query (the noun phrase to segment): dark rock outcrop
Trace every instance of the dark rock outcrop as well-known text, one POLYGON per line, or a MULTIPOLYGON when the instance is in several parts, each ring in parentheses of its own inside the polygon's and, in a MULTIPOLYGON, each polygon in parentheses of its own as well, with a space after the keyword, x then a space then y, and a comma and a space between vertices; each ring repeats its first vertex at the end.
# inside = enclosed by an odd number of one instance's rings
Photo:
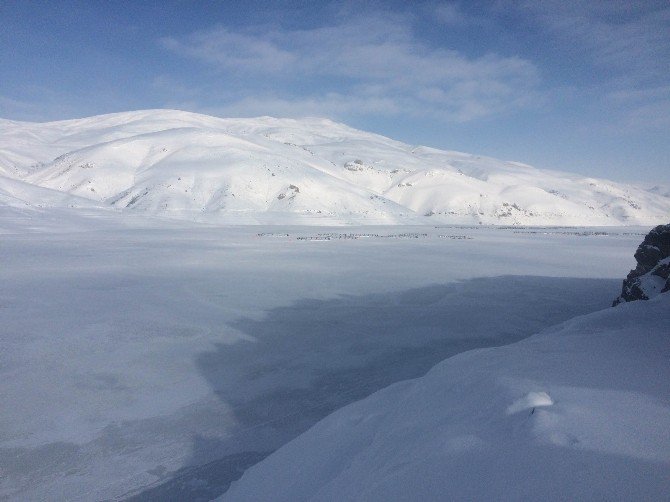
POLYGON ((670 224, 657 226, 649 232, 634 254, 637 264, 636 268, 630 271, 623 283, 621 295, 614 301, 613 306, 623 302, 639 300, 647 300, 660 293, 670 291, 670 224))

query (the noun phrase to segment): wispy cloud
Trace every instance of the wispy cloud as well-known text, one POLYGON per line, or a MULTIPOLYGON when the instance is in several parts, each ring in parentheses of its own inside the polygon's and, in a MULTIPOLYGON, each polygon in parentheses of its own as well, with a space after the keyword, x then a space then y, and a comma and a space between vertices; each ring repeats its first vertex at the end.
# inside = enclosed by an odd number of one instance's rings
POLYGON ((530 22, 540 26, 563 52, 586 62, 591 83, 576 89, 577 93, 592 96, 610 120, 587 126, 618 135, 655 130, 659 131, 670 126, 670 29, 670 4, 665 0, 651 0, 644 2, 633 2, 622 0, 584 2, 579 0, 554 0, 517 2, 512 0, 497 0, 498 12, 521 12, 530 22))
POLYGON ((632 2, 626 1, 588 2, 573 0, 549 0, 542 2, 527 1, 522 4, 511 2, 532 16, 548 30, 548 35, 556 39, 563 47, 570 47, 590 59, 594 67, 606 72, 620 85, 646 85, 658 79, 667 80, 670 62, 670 38, 668 34, 670 27, 670 5, 665 1, 632 2))
POLYGON ((237 99, 231 100, 231 104, 208 110, 212 113, 223 116, 246 116, 267 115, 289 117, 327 116, 332 117, 360 114, 387 115, 401 112, 399 104, 391 98, 375 97, 362 98, 358 96, 346 95, 334 92, 329 92, 315 98, 311 97, 285 98, 275 95, 268 95, 260 97, 241 97, 237 99))
POLYGON ((461 26, 481 23, 481 19, 466 13, 462 10, 458 3, 452 2, 441 2, 439 3, 428 4, 427 14, 435 21, 443 25, 450 26, 461 26))
POLYGON ((617 90, 609 93, 607 99, 610 105, 618 110, 622 118, 616 129, 625 131, 666 130, 670 130, 670 84, 664 86, 617 90))
MULTIPOLYGON (((242 110, 246 104, 252 114, 262 102, 287 111, 310 110, 310 114, 374 113, 381 114, 426 114, 456 121, 466 121, 499 113, 506 110, 528 105, 539 81, 538 71, 532 63, 521 58, 489 54, 476 58, 469 58, 455 50, 433 47, 421 41, 408 18, 396 15, 368 14, 362 17, 345 19, 333 24, 310 29, 272 29, 237 31, 221 26, 182 37, 165 38, 160 42, 170 51, 202 62, 217 70, 228 86, 238 83, 249 93, 228 108, 242 110)), ((455 12, 448 14, 455 20, 455 12)))
POLYGON ((34 92, 39 91, 41 97, 46 97, 45 102, 39 103, 34 100, 30 100, 18 99, 4 95, 0 95, 0 117, 11 117, 16 120, 29 121, 36 121, 55 120, 64 117, 77 115, 76 108, 65 101, 61 95, 45 87, 25 86, 34 92))
POLYGON ((295 54, 281 49, 272 39, 265 40, 261 37, 232 32, 222 26, 209 31, 195 33, 183 39, 167 38, 161 40, 165 47, 173 51, 186 56, 191 56, 216 66, 223 70, 230 70, 244 72, 257 72, 261 70, 270 73, 280 72, 296 64, 295 54))

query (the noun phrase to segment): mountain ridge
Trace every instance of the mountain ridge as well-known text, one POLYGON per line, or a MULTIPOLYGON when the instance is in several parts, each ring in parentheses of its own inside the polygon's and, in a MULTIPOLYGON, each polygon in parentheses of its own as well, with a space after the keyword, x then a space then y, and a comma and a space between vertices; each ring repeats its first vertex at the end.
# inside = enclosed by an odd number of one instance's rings
POLYGON ((248 118, 221 118, 189 112, 156 109, 116 113, 78 119, 41 123, 0 121, 0 176, 67 193, 113 208, 200 221, 229 222, 366 224, 426 223, 601 226, 606 225, 651 225, 665 221, 670 213, 670 198, 634 186, 562 172, 535 168, 522 163, 404 143, 322 118, 291 119, 267 117, 248 118))

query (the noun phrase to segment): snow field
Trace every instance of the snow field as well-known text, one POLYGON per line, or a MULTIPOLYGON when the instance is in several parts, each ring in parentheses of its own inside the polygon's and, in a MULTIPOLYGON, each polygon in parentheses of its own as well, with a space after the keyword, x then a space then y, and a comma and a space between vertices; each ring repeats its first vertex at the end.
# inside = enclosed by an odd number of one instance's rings
MULTIPOLYGON (((607 229, 607 236, 582 229, 503 229, 484 227, 410 227, 312 228, 283 226, 219 227, 124 215, 93 208, 19 212, 3 207, 0 246, 0 399, 4 404, 0 419, 0 493, 11 500, 50 499, 87 500, 149 494, 165 485, 174 494, 188 497, 196 485, 203 498, 221 495, 240 472, 300 434, 333 411, 400 380, 419 377, 441 360, 469 349, 494 346, 518 340, 552 324, 607 306, 620 289, 620 277, 631 265, 631 254, 645 229, 607 229)), ((501 405, 502 412, 528 392, 547 392, 558 406, 556 390, 530 388, 501 405)))

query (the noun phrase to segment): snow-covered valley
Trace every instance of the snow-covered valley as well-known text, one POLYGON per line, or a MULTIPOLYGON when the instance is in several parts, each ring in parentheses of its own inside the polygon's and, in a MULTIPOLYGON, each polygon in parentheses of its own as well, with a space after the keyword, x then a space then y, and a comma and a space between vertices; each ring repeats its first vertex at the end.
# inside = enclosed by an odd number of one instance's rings
MULTIPOLYGON (((670 199, 661 185, 648 189, 472 155, 412 146, 322 119, 225 119, 169 110, 148 110, 41 124, 0 120, 0 498, 11 500, 256 500, 427 500, 491 498, 503 493, 513 498, 658 498, 669 489, 670 414, 668 293, 661 293, 668 258, 633 272, 622 292, 622 279, 634 264, 633 253, 652 225, 669 221, 670 199), (620 292, 659 297, 608 308, 620 292)), ((646 257, 660 253, 656 241, 648 240, 646 257)))
POLYGON ((0 202, 4 204, 69 207, 95 204, 114 209, 173 218, 218 223, 341 225, 350 224, 410 224, 579 225, 650 225, 663 223, 670 212, 670 198, 658 186, 649 189, 556 171, 536 169, 518 162, 498 160, 477 155, 409 145, 324 119, 225 119, 174 110, 146 110, 49 123, 31 123, 0 120, 0 202), (27 192, 36 186, 32 198, 27 192))
POLYGON ((0 276, 1 394, 0 494, 12 500, 89 500, 134 498, 138 500, 206 500, 222 494, 242 472, 337 409, 398 381, 419 377, 445 358, 472 349, 512 343, 572 317, 606 308, 620 291, 622 275, 632 266, 632 252, 648 228, 531 228, 472 226, 367 226, 363 227, 217 226, 154 218, 94 208, 25 210, 4 206, 0 220, 0 276))

